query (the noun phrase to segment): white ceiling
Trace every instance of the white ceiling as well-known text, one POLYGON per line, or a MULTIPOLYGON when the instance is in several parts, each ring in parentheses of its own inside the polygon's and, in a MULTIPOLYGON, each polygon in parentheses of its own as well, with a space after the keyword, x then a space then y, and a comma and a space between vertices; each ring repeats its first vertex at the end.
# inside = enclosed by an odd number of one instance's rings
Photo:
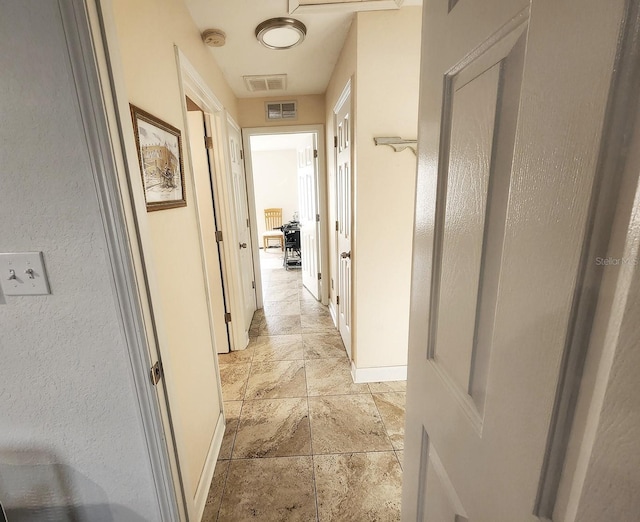
MULTIPOLYGON (((209 29, 220 29, 226 33, 227 38, 225 47, 209 48, 235 94, 238 98, 311 94, 324 93, 353 18, 353 3, 345 10, 333 7, 327 12, 298 12, 288 15, 288 0, 184 0, 200 32, 209 29), (301 44, 294 48, 286 50, 274 50, 263 47, 255 37, 255 28, 260 22, 273 17, 293 17, 303 22, 307 27, 307 36, 301 44), (287 74, 287 90, 253 93, 248 91, 243 80, 244 75, 267 75, 272 74, 287 74)), ((404 5, 420 5, 422 0, 405 0, 404 5)))

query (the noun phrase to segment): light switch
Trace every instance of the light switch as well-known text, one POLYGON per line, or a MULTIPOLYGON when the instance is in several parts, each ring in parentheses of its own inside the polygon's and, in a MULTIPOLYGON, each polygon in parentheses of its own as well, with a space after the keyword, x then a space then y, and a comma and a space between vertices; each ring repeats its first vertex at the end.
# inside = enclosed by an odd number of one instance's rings
POLYGON ((24 253, 0 253, 0 283, 3 292, 6 296, 29 295, 41 295, 50 294, 49 286, 46 274, 42 252, 26 252, 24 253))

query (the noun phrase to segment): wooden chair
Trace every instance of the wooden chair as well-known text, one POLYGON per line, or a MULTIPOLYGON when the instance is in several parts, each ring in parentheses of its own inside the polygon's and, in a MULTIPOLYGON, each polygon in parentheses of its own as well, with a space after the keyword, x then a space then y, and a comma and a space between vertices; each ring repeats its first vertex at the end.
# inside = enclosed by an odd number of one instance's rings
POLYGON ((263 234, 263 246, 265 250, 269 247, 269 240, 277 240, 279 243, 282 251, 284 251, 284 233, 278 228, 282 227, 282 208, 269 208, 264 210, 265 218, 265 226, 266 230, 263 234))

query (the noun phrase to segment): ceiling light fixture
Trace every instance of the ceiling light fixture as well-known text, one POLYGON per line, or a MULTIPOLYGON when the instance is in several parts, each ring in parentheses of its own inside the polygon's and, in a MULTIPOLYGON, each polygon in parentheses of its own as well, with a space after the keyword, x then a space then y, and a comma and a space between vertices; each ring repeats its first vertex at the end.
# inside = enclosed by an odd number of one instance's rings
POLYGON ((260 23, 255 30, 256 38, 267 48, 280 50, 289 49, 294 47, 302 42, 306 35, 306 26, 301 22, 295 19, 289 18, 273 18, 260 23))

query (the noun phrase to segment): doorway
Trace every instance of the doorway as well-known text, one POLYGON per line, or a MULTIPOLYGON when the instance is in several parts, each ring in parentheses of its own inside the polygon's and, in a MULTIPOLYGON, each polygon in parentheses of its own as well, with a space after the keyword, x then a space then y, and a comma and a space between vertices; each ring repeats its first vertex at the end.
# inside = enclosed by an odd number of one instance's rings
POLYGON ((326 219, 323 215, 326 207, 326 189, 324 165, 323 126, 294 126, 283 128, 243 129, 248 194, 250 203, 252 230, 254 237, 254 261, 256 280, 256 290, 259 309, 264 306, 262 269, 300 270, 303 287, 317 300, 326 305, 328 297, 328 289, 322 278, 323 273, 328 274, 326 255, 326 219), (282 209, 281 225, 286 229, 281 241, 264 236, 271 236, 265 217, 265 209, 282 209))

